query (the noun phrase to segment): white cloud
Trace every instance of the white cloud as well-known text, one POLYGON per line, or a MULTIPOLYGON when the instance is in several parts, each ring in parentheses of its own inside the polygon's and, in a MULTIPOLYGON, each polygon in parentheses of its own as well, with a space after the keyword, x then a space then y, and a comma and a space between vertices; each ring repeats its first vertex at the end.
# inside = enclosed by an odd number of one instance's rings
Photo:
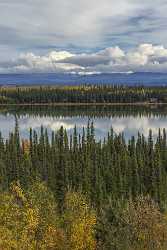
POLYGON ((160 45, 145 44, 141 44, 136 48, 132 50, 132 49, 126 52, 119 47, 118 46, 106 48, 95 53, 81 53, 75 54, 68 51, 52 51, 45 55, 37 55, 31 52, 31 53, 22 54, 15 60, 8 62, 0 62, 0 72, 40 72, 77 73, 81 74, 104 73, 127 72, 167 72, 167 50, 164 46, 160 45))
POLYGON ((14 67, 10 68, 12 69, 8 68, 9 72, 10 70, 15 72, 19 71, 23 72, 26 71, 30 71, 34 72, 36 71, 45 72, 49 71, 50 72, 63 72, 75 70, 81 70, 84 68, 82 67, 74 64, 61 62, 64 59, 73 57, 74 55, 66 51, 62 51, 56 52, 57 51, 53 51, 51 52, 45 56, 38 56, 32 53, 22 54, 17 60, 13 62, 14 66, 14 67))
POLYGON ((66 51, 62 51, 56 52, 57 51, 53 51, 49 53, 48 58, 54 61, 65 60, 63 59, 69 58, 75 55, 66 51))

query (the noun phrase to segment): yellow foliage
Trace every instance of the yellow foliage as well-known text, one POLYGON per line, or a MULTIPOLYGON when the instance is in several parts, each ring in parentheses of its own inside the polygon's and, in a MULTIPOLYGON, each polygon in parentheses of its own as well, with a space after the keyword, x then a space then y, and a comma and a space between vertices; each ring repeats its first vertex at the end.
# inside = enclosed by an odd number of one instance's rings
POLYGON ((23 153, 28 154, 29 154, 30 150, 30 144, 29 140, 25 139, 23 140, 22 141, 22 149, 23 153))
POLYGON ((15 182, 17 183, 12 183, 10 189, 11 190, 13 195, 18 199, 20 199, 20 201, 25 202, 26 200, 26 198, 25 197, 22 189, 19 182, 15 182))
POLYGON ((39 223, 39 216, 38 211, 37 209, 27 208, 26 212, 25 213, 25 219, 27 223, 27 228, 31 230, 35 230, 37 227, 39 223))
POLYGON ((94 212, 88 205, 82 195, 75 193, 68 193, 66 197, 66 212, 64 216, 57 213, 54 197, 48 190, 45 184, 41 183, 36 183, 25 193, 18 182, 11 184, 10 192, 0 193, 0 250, 75 250, 94 250, 96 246, 94 236, 94 227, 96 223, 96 217, 94 212))
MULTIPOLYGON (((47 222, 44 217, 40 216, 43 213, 39 212, 44 208, 37 203, 32 205, 32 200, 28 197, 27 199, 26 195, 21 188, 18 182, 11 185, 11 193, 5 193, 0 195, 0 249, 8 250, 32 250, 41 249, 38 247, 45 236, 44 234, 40 234, 40 238, 38 232, 44 232, 47 226, 47 222), (42 231, 42 227, 44 228, 42 231)), ((36 195, 34 189, 34 195, 39 196, 36 195)), ((55 226, 57 225, 52 225, 55 226)))
POLYGON ((84 197, 80 194, 73 192, 75 193, 67 193, 66 198, 66 223, 68 224, 67 229, 68 229, 69 241, 70 249, 77 250, 94 250, 96 246, 96 244, 94 234, 94 229, 96 222, 96 216, 94 212, 88 205, 84 197))

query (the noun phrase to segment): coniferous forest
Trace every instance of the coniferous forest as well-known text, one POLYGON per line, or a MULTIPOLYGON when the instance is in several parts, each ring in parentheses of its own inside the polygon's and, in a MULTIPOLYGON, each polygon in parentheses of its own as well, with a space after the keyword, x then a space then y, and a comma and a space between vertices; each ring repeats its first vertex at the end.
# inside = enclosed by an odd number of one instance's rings
POLYGON ((39 86, 9 87, 0 87, 0 104, 46 104, 60 103, 85 104, 94 103, 98 104, 103 103, 162 103, 167 103, 167 87, 159 86, 146 87, 142 86, 134 86, 134 87, 122 85, 104 85, 106 84, 98 85, 88 85, 74 86, 39 86))
POLYGON ((75 126, 72 134, 69 138, 66 130, 62 127, 57 131, 52 133, 51 139, 48 135, 48 131, 41 127, 40 135, 34 130, 30 129, 28 140, 20 138, 17 118, 15 129, 6 140, 0 134, 0 180, 1 184, 0 203, 0 249, 27 249, 88 250, 102 249, 121 250, 167 249, 167 136, 165 130, 159 130, 158 138, 153 138, 151 129, 147 138, 139 133, 137 138, 133 137, 127 142, 122 134, 115 134, 112 129, 108 132, 108 136, 99 142, 95 138, 95 131, 93 123, 89 122, 87 128, 83 128, 83 132, 79 135, 75 126))
POLYGON ((132 0, 0 0, 0 250, 167 250, 167 0, 132 0))

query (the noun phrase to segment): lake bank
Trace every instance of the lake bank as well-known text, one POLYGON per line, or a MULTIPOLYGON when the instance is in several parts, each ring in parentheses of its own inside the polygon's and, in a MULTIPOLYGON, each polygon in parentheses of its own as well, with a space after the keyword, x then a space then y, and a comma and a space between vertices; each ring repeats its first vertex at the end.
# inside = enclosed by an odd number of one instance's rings
POLYGON ((129 103, 124 103, 120 102, 122 103, 24 103, 4 104, 0 104, 0 106, 125 106, 123 105, 130 106, 141 106, 139 105, 145 106, 149 105, 147 106, 154 105, 152 106, 163 105, 167 105, 167 103, 157 103, 145 102, 129 103))

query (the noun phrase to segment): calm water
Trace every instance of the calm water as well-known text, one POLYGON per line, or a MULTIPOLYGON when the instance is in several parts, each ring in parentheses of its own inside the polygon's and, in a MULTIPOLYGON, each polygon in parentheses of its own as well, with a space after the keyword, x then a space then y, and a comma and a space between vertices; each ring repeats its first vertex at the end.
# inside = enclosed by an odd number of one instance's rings
POLYGON ((61 125, 68 130, 68 134, 72 133, 74 126, 76 125, 78 129, 78 133, 82 131, 83 126, 86 127, 89 120, 93 121, 96 129, 96 138, 98 139, 102 138, 107 135, 107 133, 111 127, 114 129, 115 133, 124 133, 127 139, 134 135, 136 136, 139 131, 147 137, 149 129, 152 129, 154 137, 156 136, 159 128, 167 128, 167 107, 165 106, 158 107, 154 106, 150 107, 125 107, 118 106, 114 107, 47 107, 38 107, 34 108, 26 107, 27 108, 14 107, 0 108, 0 129, 4 137, 7 138, 10 131, 14 130, 15 124, 15 117, 17 116, 19 124, 20 132, 21 136, 28 139, 29 131, 30 127, 38 131, 39 132, 41 126, 48 129, 49 133, 54 130, 55 131, 59 129, 61 125))

